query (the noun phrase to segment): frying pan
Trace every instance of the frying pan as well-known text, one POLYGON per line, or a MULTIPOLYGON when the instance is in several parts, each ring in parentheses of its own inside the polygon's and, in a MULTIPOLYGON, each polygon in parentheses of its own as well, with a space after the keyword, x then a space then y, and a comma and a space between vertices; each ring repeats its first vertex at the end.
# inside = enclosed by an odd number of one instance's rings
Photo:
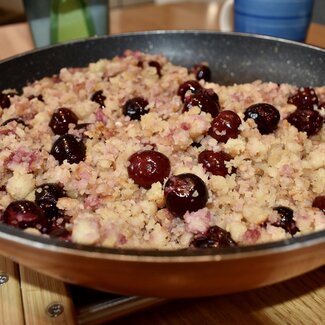
MULTIPOLYGON (((66 282, 122 294, 168 297, 188 297, 213 295, 241 291, 271 284, 302 274, 325 264, 325 230, 286 240, 252 246, 217 249, 204 249, 168 251, 108 248, 84 246, 29 234, 0 223, 0 254, 35 270, 66 282)), ((60 68, 70 66, 84 66, 90 62, 123 54, 126 49, 165 54, 173 63, 188 66, 204 61, 209 63, 215 82, 228 85, 235 83, 251 82, 257 79, 282 83, 286 82, 300 86, 318 86, 325 85, 325 50, 297 43, 261 36, 194 31, 155 31, 102 37, 55 46, 34 51, 1 62, 0 89, 13 88, 19 89, 29 82, 58 72, 60 68)))

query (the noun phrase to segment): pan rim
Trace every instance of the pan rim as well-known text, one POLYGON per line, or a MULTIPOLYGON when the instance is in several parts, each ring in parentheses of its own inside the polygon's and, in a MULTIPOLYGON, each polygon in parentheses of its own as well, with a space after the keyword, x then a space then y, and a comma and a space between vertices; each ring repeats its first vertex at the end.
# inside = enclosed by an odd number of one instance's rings
POLYGON ((244 258, 263 256, 295 251, 318 245, 325 244, 325 230, 318 231, 286 239, 258 244, 243 246, 220 248, 196 248, 160 250, 156 249, 100 247, 99 246, 78 244, 61 240, 44 235, 35 235, 0 223, 0 241, 2 240, 21 245, 26 245, 42 251, 54 251, 57 253, 78 255, 90 258, 101 258, 113 260, 148 261, 152 262, 152 258, 156 262, 185 261, 189 262, 202 260, 206 261, 219 260, 234 260, 244 258))
MULTIPOLYGON (((170 250, 142 249, 127 249, 100 247, 76 244, 38 235, 33 235, 0 223, 0 240, 4 240, 19 244, 27 244, 32 246, 37 249, 46 250, 55 250, 65 254, 70 253, 92 257, 96 257, 114 259, 129 259, 145 261, 146 259, 158 261, 179 260, 189 261, 194 260, 225 260, 264 255, 297 250, 325 243, 325 230, 318 231, 302 235, 292 238, 260 244, 247 246, 211 249, 192 249, 170 250)), ((315 46, 294 41, 263 35, 229 32, 220 32, 208 30, 155 30, 151 31, 141 31, 102 36, 72 41, 31 50, 0 61, 0 66, 7 62, 26 57, 42 51, 49 51, 54 48, 59 48, 73 46, 80 43, 88 43, 115 38, 140 37, 154 35, 182 34, 187 35, 218 35, 223 36, 265 40, 282 44, 315 50, 325 55, 325 49, 315 46)))
POLYGON ((169 30, 157 29, 159 30, 141 31, 129 32, 99 36, 95 36, 85 39, 78 39, 57 44, 45 46, 38 48, 32 49, 16 55, 0 60, 0 65, 9 61, 36 53, 62 47, 71 46, 75 46, 75 44, 84 43, 89 43, 93 41, 98 41, 118 38, 137 37, 155 35, 165 35, 169 34, 173 35, 177 34, 200 35, 198 34, 211 35, 217 35, 229 37, 237 37, 251 39, 255 39, 266 40, 272 42, 278 42, 284 44, 289 44, 301 48, 307 48, 325 53, 325 48, 323 48, 313 45, 271 36, 258 34, 237 32, 224 32, 209 30, 190 29, 188 30, 183 29, 177 30, 173 29, 169 30))

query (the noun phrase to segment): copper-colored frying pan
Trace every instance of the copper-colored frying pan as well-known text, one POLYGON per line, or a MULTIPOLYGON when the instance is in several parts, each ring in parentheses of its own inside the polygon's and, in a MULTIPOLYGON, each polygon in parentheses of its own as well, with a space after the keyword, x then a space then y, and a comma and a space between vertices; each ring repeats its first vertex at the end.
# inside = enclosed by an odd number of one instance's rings
MULTIPOLYGON (((235 248, 168 251, 146 250, 124 250, 83 246, 25 233, 17 229, 0 224, 0 254, 40 272, 65 281, 103 290, 125 294, 168 297, 182 297, 212 295, 239 291, 274 283, 302 274, 325 264, 325 230, 287 240, 253 246, 235 248)), ((83 66, 104 57, 109 58, 123 53, 125 49, 140 50, 152 53, 164 53, 173 63, 189 66, 201 61, 207 61, 213 72, 214 81, 224 84, 248 82, 258 79, 280 83, 285 82, 302 86, 318 86, 325 85, 325 50, 292 42, 283 41, 272 38, 246 35, 188 31, 160 31, 104 37, 66 44, 34 51, 0 63, 0 89, 13 88, 19 89, 28 82, 58 72, 62 66, 83 66)))

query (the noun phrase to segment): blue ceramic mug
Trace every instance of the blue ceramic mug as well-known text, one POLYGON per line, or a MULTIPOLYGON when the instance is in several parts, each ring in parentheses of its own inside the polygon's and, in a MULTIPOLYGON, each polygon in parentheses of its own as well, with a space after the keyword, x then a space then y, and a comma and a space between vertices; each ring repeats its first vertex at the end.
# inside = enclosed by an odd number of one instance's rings
POLYGON ((256 34, 260 34, 283 38, 301 42, 305 41, 312 14, 313 4, 313 0, 226 0, 221 8, 220 17, 220 27, 221 31, 232 31, 256 34))

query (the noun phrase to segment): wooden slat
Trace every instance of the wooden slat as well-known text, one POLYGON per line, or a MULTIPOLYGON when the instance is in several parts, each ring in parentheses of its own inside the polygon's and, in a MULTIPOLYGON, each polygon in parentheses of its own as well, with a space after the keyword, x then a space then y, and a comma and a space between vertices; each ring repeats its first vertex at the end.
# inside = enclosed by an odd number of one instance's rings
POLYGON ((23 305, 26 325, 37 325, 50 324, 71 325, 76 324, 75 312, 73 304, 66 287, 63 282, 53 279, 22 266, 20 266, 20 277, 23 305), (48 311, 49 307, 56 304, 62 305, 64 309, 62 313, 56 317, 51 317, 48 311))
POLYGON ((0 285, 0 324, 13 324, 17 325, 24 324, 24 318, 22 302, 20 287, 19 274, 18 266, 10 260, 1 256, 0 257, 0 275, 1 279, 5 279, 7 276, 8 281, 0 285))

